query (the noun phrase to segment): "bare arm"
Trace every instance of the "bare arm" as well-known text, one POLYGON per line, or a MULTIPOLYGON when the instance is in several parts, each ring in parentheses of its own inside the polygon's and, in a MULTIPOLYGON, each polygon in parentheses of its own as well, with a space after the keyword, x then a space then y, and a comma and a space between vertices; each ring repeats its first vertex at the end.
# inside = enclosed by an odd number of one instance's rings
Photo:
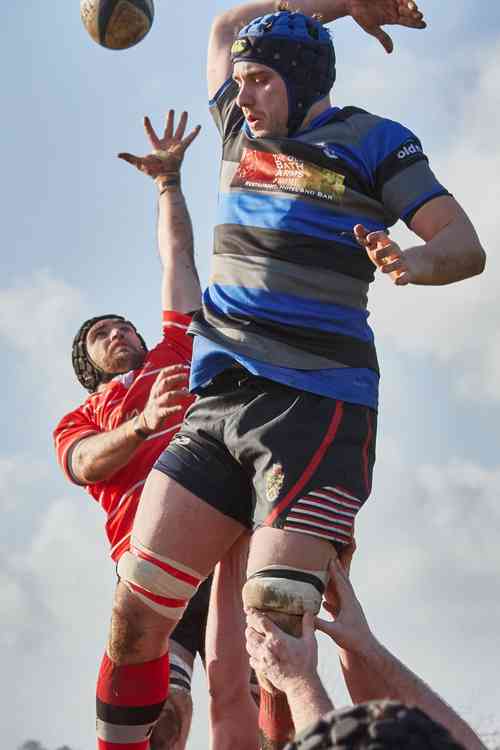
POLYGON ((420 678, 395 657, 392 653, 379 643, 371 631, 363 611, 345 572, 337 561, 331 564, 331 582, 327 595, 327 608, 334 613, 335 619, 332 623, 317 619, 316 624, 317 628, 331 637, 339 647, 341 660, 344 671, 354 670, 348 683, 349 688, 354 687, 353 701, 357 702, 375 699, 393 699, 410 706, 416 706, 447 728, 457 741, 461 743, 469 750, 484 750, 483 744, 465 721, 420 678))
POLYGON ((473 225, 457 201, 449 196, 441 196, 424 205, 415 215, 411 223, 411 229, 425 241, 424 245, 414 246, 403 250, 383 232, 368 233, 362 225, 357 225, 354 231, 359 243, 364 246, 373 263, 385 274, 389 274, 396 285, 403 286, 408 284, 427 285, 443 285, 457 282, 481 273, 484 269, 486 256, 473 225))
POLYGON ((163 268, 162 291, 162 301, 163 309, 186 313, 198 309, 201 304, 201 290, 194 259, 194 248, 192 224, 181 186, 181 167, 185 153, 200 132, 199 125, 184 138, 189 115, 184 111, 174 132, 174 110, 169 110, 163 135, 159 137, 154 130, 148 117, 144 117, 144 127, 153 150, 151 154, 141 157, 122 152, 118 156, 155 180, 159 193, 158 238, 159 253, 163 268))
MULTIPOLYGON (((291 10, 298 10, 307 15, 320 14, 325 24, 350 14, 367 33, 376 37, 388 52, 392 51, 393 46, 391 38, 379 27, 384 24, 398 24, 415 28, 425 28, 422 14, 418 9, 416 3, 406 0, 292 0, 289 4, 291 10)), ((213 98, 219 89, 231 74, 230 50, 235 37, 240 29, 256 17, 277 11, 280 5, 280 0, 252 0, 227 11, 216 17, 212 25, 209 42, 207 74, 209 98, 213 98)))
POLYGON ((153 435, 161 426, 164 420, 169 416, 184 410, 188 396, 187 384, 188 378, 188 367, 181 365, 175 365, 161 370, 153 385, 144 411, 136 417, 124 423, 114 430, 93 435, 77 442, 69 456, 68 468, 75 479, 85 485, 107 480, 128 463, 138 448, 148 436, 153 435))

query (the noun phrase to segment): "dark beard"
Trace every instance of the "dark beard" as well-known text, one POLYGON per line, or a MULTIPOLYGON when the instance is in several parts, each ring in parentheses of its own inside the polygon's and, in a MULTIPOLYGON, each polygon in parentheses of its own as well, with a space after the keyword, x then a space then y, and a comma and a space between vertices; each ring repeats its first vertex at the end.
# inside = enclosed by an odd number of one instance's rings
POLYGON ((115 377, 139 368, 143 365, 147 352, 143 350, 139 351, 127 351, 126 353, 118 354, 112 358, 112 361, 106 371, 102 370, 102 382, 108 382, 115 377))

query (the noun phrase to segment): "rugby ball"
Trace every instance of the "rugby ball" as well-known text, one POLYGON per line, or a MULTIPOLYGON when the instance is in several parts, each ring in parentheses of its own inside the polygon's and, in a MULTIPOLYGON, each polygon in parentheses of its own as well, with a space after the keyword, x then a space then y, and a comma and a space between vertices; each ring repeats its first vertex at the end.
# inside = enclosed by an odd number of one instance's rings
POLYGON ((142 40, 149 31, 152 25, 154 16, 154 7, 153 0, 80 0, 80 12, 83 24, 93 40, 102 46, 110 49, 119 50, 126 49, 133 46, 142 40))

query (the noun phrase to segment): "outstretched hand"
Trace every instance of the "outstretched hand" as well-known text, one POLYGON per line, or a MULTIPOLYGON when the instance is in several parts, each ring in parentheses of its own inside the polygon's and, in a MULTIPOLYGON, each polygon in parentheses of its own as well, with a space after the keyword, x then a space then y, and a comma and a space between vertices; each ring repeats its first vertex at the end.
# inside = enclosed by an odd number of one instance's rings
POLYGON ((153 150, 150 154, 142 157, 123 152, 118 154, 119 158, 134 166, 140 171, 155 179, 179 172, 186 151, 199 134, 202 126, 198 126, 185 136, 188 119, 188 112, 183 112, 174 133, 174 124, 175 114, 174 110, 170 110, 167 116, 163 136, 159 137, 152 126, 149 117, 144 117, 144 125, 145 131, 153 150))
POLYGON ((394 47, 392 39, 381 27, 385 25, 400 25, 411 28, 420 29, 426 28, 426 24, 423 18, 423 14, 413 0, 349 0, 348 8, 352 17, 364 31, 377 39, 388 53, 392 52, 394 47))
POLYGON ((338 646, 349 651, 360 651, 367 646, 373 637, 361 605, 356 596, 353 588, 349 580, 348 574, 337 557, 330 564, 330 580, 325 595, 324 608, 332 614, 333 621, 327 621, 316 617, 315 624, 317 629, 330 636, 338 646))

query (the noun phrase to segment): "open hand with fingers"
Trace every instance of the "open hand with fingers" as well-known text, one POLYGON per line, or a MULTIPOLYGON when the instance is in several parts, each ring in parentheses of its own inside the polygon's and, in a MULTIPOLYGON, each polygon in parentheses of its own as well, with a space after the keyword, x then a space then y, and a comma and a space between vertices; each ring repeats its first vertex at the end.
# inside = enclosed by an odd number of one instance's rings
POLYGON ((352 17, 364 31, 379 40, 386 52, 391 53, 394 47, 392 39, 381 27, 385 25, 400 25, 411 28, 420 29, 426 28, 426 24, 423 18, 423 14, 413 0, 348 0, 349 13, 352 17))
POLYGON ((155 180, 173 174, 178 174, 186 151, 196 138, 201 130, 201 126, 197 126, 185 137, 188 119, 188 112, 183 112, 174 133, 175 112, 171 109, 167 116, 163 136, 159 137, 154 130, 148 117, 143 118, 145 131, 153 150, 150 154, 141 157, 125 152, 118 153, 118 158, 124 160, 155 180))
POLYGON ((395 285, 403 286, 416 281, 418 277, 418 270, 415 266, 415 256, 409 258, 396 242, 392 241, 385 231, 377 231, 369 233, 363 225, 359 224, 354 227, 354 234, 358 242, 366 251, 374 265, 384 274, 389 274, 395 285))
POLYGON ((183 412, 194 399, 188 390, 189 369, 187 365, 175 365, 161 369, 151 389, 148 401, 142 414, 142 420, 146 429, 152 433, 160 429, 165 419, 173 414, 183 412))
POLYGON ((374 640, 362 608, 356 596, 345 569, 337 557, 330 564, 330 580, 325 595, 324 608, 333 615, 333 621, 327 621, 317 617, 315 623, 316 629, 330 636, 338 646, 349 651, 361 651, 374 640))

